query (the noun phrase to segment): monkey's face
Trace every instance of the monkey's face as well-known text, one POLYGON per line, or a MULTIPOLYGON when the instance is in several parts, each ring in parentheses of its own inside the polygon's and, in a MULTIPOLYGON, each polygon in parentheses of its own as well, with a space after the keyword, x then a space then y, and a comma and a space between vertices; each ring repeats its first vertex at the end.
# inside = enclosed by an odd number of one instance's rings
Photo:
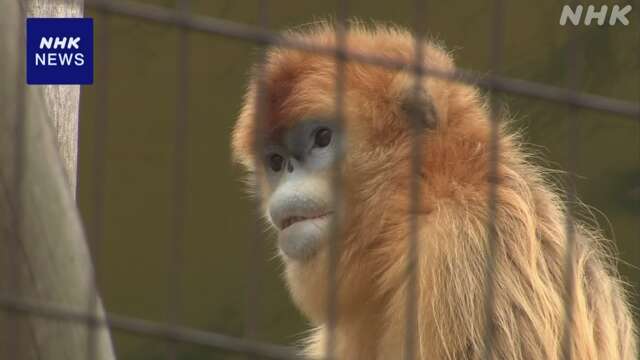
MULTIPOLYGON (((436 164, 444 163, 459 151, 438 152, 436 144, 447 143, 438 136, 450 132, 449 114, 459 117, 476 107, 453 105, 457 100, 474 98, 466 96, 451 97, 448 80, 429 76, 422 79, 424 91, 416 94, 416 80, 410 65, 415 62, 415 39, 408 33, 392 29, 369 30, 351 26, 345 43, 350 51, 404 61, 408 67, 404 70, 394 70, 354 61, 345 62, 340 75, 335 57, 294 49, 274 47, 267 51, 264 61, 250 79, 245 99, 233 132, 232 145, 234 158, 248 170, 250 190, 259 195, 262 207, 278 236, 278 245, 285 264, 285 276, 295 302, 314 322, 325 322, 329 284, 326 270, 332 265, 327 245, 334 234, 339 245, 336 263, 340 303, 358 306, 370 300, 361 298, 368 292, 362 289, 377 284, 374 278, 388 258, 392 262, 407 253, 400 250, 406 242, 406 220, 411 209, 410 187, 412 183, 412 129, 422 129, 424 135, 436 139, 425 142, 424 154, 436 164), (334 194, 335 167, 340 163, 340 194, 334 194), (335 114, 340 111, 340 132, 332 121, 318 120, 335 114), (338 78, 342 79, 342 93, 336 94, 338 78), (435 150, 425 148, 432 143, 435 150)), ((306 31, 284 35, 317 46, 335 46, 336 35, 331 26, 322 26, 306 31)), ((430 68, 447 71, 455 66, 447 53, 434 46, 424 46, 424 61, 430 68)), ((424 174, 429 174, 431 183, 437 181, 425 164, 424 174)), ((426 214, 428 205, 425 201, 418 210, 426 214)))
POLYGON ((332 174, 340 145, 340 136, 334 123, 326 120, 308 120, 299 122, 293 127, 282 131, 275 137, 265 140, 263 163, 266 180, 268 185, 266 203, 267 217, 278 232, 278 246, 286 257, 299 261, 306 261, 318 252, 329 237, 332 226, 332 217, 334 213, 332 206, 331 185, 332 174))

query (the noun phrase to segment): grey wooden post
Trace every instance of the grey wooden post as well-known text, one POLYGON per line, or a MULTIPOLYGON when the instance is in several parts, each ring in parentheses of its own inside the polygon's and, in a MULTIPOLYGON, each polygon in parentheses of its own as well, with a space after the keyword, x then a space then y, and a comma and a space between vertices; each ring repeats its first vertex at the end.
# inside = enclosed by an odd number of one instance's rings
POLYGON ((9 354, 20 360, 64 360, 87 359, 89 344, 93 344, 95 360, 115 360, 109 330, 99 326, 93 335, 86 323, 43 317, 34 314, 13 312, 2 300, 8 298, 21 299, 60 306, 75 311, 87 313, 92 309, 94 317, 103 317, 104 311, 94 286, 94 275, 91 259, 74 197, 77 153, 79 86, 26 86, 24 74, 24 32, 25 16, 82 16, 82 1, 63 0, 0 0, 0 358, 5 359, 9 354))

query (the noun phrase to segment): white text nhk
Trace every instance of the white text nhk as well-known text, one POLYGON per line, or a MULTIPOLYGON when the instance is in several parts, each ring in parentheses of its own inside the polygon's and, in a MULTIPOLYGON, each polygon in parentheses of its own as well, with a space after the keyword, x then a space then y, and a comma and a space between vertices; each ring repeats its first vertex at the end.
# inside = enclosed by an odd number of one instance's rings
MULTIPOLYGON (((85 63, 84 54, 71 52, 36 52, 35 57, 36 66, 83 66, 85 63)), ((80 37, 42 37, 39 45, 39 49, 55 49, 66 50, 79 49, 80 37)))
POLYGON ((585 7, 582 5, 577 5, 574 10, 568 5, 564 5, 560 17, 559 23, 561 26, 565 26, 568 19, 575 27, 582 23, 587 26, 591 25, 595 19, 598 26, 604 25, 608 16, 608 25, 613 26, 619 23, 625 26, 629 25, 629 21, 626 16, 632 9, 632 5, 627 5, 623 7, 616 5, 612 5, 610 13, 608 5, 602 5, 598 11, 594 5, 590 5, 586 7, 586 13, 582 17, 585 7))

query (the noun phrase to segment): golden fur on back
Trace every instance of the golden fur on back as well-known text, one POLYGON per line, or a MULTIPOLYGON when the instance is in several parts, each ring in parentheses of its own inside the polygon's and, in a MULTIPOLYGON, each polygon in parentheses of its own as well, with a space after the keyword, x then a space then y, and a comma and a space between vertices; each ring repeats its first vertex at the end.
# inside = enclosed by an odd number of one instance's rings
MULTIPOLYGON (((397 71, 349 61, 344 70, 344 125, 348 141, 343 165, 345 215, 338 267, 338 309, 336 355, 338 359, 401 359, 404 349, 407 284, 406 267, 409 242, 411 170, 411 134, 405 105, 415 87, 411 71, 397 71)), ((489 148, 490 127, 488 106, 474 87, 426 76, 421 83, 437 118, 435 128, 426 128, 421 146, 424 155, 420 173, 421 191, 418 214, 419 228, 418 305, 416 337, 418 359, 477 359, 482 358, 485 316, 485 258, 488 246, 489 148)), ((497 254, 495 274, 494 356, 499 359, 560 359, 564 326, 566 219, 560 192, 544 177, 542 169, 531 162, 519 139, 504 128, 500 129, 497 192, 497 254)), ((577 223, 573 263, 575 284, 570 342, 573 359, 637 359, 636 335, 625 292, 599 232, 577 223)), ((332 57, 283 48, 271 48, 267 53, 264 75, 266 97, 262 129, 267 135, 310 117, 331 117, 335 112, 336 62, 332 57)), ((324 351, 327 298, 327 253, 326 248, 305 264, 286 259, 286 280, 295 303, 317 327, 308 340, 306 354, 320 358, 324 351)), ((407 32, 390 26, 351 24, 346 43, 348 50, 413 63, 415 39, 407 32)), ((233 134, 232 145, 236 159, 247 167, 265 199, 271 193, 253 156, 257 77, 253 77, 233 134)), ((335 34, 331 26, 324 23, 285 36, 320 45, 335 46, 335 34)), ((452 58, 437 45, 424 43, 424 63, 433 69, 454 70, 452 58)))

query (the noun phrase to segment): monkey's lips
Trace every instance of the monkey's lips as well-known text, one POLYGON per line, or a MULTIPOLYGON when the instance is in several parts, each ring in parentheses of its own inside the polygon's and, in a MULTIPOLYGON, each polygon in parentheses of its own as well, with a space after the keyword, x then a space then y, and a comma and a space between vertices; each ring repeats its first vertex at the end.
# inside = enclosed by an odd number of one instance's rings
POLYGON ((304 261, 309 259, 317 252, 328 237, 331 223, 331 212, 324 212, 317 215, 309 216, 291 216, 284 219, 280 225, 280 230, 278 238, 279 247, 286 256, 295 260, 304 261))
POLYGON ((322 213, 318 215, 312 216, 291 216, 284 219, 280 227, 282 231, 283 231, 292 225, 300 222, 307 221, 324 218, 328 216, 332 213, 328 212, 325 212, 327 213, 322 213))

